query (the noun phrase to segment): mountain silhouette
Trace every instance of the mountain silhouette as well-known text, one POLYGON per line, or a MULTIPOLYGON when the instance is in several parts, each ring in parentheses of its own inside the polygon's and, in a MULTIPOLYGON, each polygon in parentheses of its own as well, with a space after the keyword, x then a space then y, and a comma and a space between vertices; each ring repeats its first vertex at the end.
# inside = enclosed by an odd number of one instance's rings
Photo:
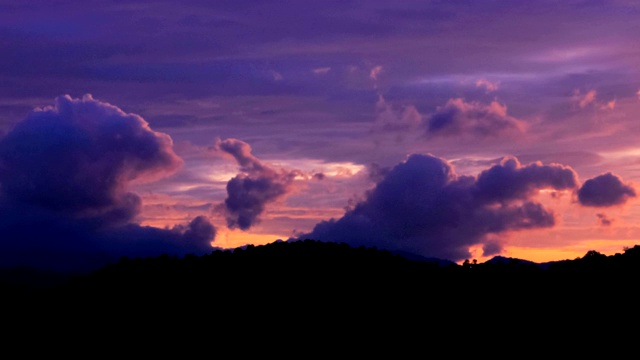
POLYGON ((517 314, 518 323, 548 324, 560 317, 575 326, 602 309, 632 309, 635 305, 636 284, 640 274, 640 245, 625 249, 624 253, 607 256, 591 250, 580 258, 540 264, 524 260, 497 256, 484 263, 466 262, 462 265, 430 259, 414 260, 389 251, 307 239, 291 242, 277 242, 228 250, 216 250, 205 256, 163 256, 144 258, 125 258, 91 273, 34 281, 34 273, 28 280, 29 285, 3 280, 4 305, 13 310, 6 316, 6 326, 24 327, 37 321, 40 331, 56 331, 50 327, 61 323, 72 324, 77 330, 126 324, 135 319, 137 327, 121 331, 156 331, 167 326, 190 327, 195 323, 214 323, 218 326, 237 326, 242 323, 264 326, 277 323, 290 329, 348 323, 357 328, 405 326, 407 322, 463 324, 475 310, 488 319, 498 316, 500 324, 512 321, 503 314, 517 314))

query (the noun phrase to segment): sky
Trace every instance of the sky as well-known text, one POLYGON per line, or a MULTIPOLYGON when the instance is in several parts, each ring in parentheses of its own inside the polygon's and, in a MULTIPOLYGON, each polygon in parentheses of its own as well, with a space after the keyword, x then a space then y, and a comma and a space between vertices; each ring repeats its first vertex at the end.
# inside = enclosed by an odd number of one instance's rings
POLYGON ((0 0, 0 266, 36 266, 66 270, 95 268, 121 257, 204 254, 214 250, 305 239, 339 242, 461 262, 469 258, 482 262, 498 255, 542 262, 577 258, 592 250, 611 255, 640 243, 640 145, 640 2, 631 0, 437 1, 290 1, 222 0, 144 1, 0 0))

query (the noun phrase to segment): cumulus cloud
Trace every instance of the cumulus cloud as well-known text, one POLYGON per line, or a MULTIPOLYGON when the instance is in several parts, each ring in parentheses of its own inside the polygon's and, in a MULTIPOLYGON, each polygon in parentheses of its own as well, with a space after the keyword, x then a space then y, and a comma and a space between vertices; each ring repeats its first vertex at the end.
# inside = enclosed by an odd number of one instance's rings
MULTIPOLYGON (((141 209, 141 198, 127 189, 134 182, 152 181, 176 172, 183 162, 173 151, 172 139, 166 134, 153 131, 145 120, 138 115, 125 113, 117 107, 94 99, 89 94, 78 100, 66 95, 55 98, 55 105, 35 109, 13 127, 0 141, 0 251, 2 260, 34 259, 33 254, 50 254, 44 262, 73 265, 73 260, 83 261, 92 257, 114 258, 126 253, 131 253, 130 249, 147 250, 146 254, 161 252, 167 249, 153 242, 153 237, 148 236, 143 240, 128 236, 136 232, 149 232, 133 222, 141 209), (128 242, 111 241, 115 232, 128 242), (62 254, 73 259, 56 258, 62 254)), ((210 249, 211 238, 205 240, 192 236, 194 230, 187 232, 193 246, 185 246, 183 251, 210 249), (199 244, 193 244, 197 240, 204 240, 199 244)), ((184 233, 160 230, 155 233, 164 239, 171 238, 184 246, 184 233)))
POLYGON ((182 164, 182 160, 173 152, 171 139, 168 135, 152 131, 144 119, 134 114, 127 114, 114 106, 94 100, 89 94, 80 99, 73 99, 68 96, 57 97, 54 106, 37 109, 16 125, 0 142, 0 179, 4 199, 33 205, 78 217, 99 217, 110 218, 117 213, 123 215, 121 220, 128 221, 136 212, 140 202, 137 195, 126 192, 128 182, 150 180, 175 172, 182 164))
POLYGON ((494 101, 487 105, 476 102, 467 102, 460 98, 450 99, 444 106, 438 107, 434 114, 426 119, 427 134, 434 136, 446 136, 469 135, 480 137, 494 137, 511 134, 519 134, 525 132, 525 122, 508 115, 506 106, 494 101))
POLYGON ((224 210, 228 227, 246 230, 258 222, 260 216, 265 210, 267 204, 273 202, 289 193, 292 189, 293 180, 301 173, 297 171, 288 171, 284 169, 276 169, 264 164, 252 154, 250 145, 242 141, 232 138, 224 140, 217 139, 213 149, 229 154, 234 157, 240 167, 241 173, 231 179, 227 184, 227 197, 224 202, 224 210))
POLYGON ((598 207, 607 207, 625 204, 630 199, 636 197, 636 192, 632 185, 623 183, 619 177, 609 172, 588 180, 584 182, 578 191, 578 199, 579 203, 585 206, 598 207))
POLYGON ((569 167, 557 164, 544 165, 540 162, 534 162, 522 167, 517 157, 507 156, 502 159, 499 165, 494 166, 480 173, 476 180, 475 187, 476 196, 485 198, 490 201, 501 202, 516 199, 526 200, 536 193, 540 189, 571 190, 577 188, 578 178, 574 170, 569 167))
POLYGON ((574 190, 577 186, 577 176, 571 168, 558 165, 545 165, 534 163, 522 166, 515 157, 508 157, 475 177, 457 175, 449 162, 430 155, 414 154, 388 171, 372 190, 367 193, 366 198, 351 208, 340 218, 319 222, 312 231, 295 239, 311 238, 322 241, 344 242, 356 246, 372 246, 385 249, 407 251, 430 257, 437 257, 457 261, 471 257, 469 247, 482 244, 486 252, 499 253, 501 249, 500 236, 511 231, 550 227, 555 224, 555 215, 534 199, 536 192, 541 189, 574 190))

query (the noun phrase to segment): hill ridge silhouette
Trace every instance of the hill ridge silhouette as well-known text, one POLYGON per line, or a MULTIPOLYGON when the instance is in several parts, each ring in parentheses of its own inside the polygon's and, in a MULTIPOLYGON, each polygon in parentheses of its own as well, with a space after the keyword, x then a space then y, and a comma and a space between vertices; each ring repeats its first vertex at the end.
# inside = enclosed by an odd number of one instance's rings
MULTIPOLYGON (((640 274, 640 245, 625 249, 624 253, 608 256, 590 250, 581 258, 550 263, 546 266, 517 259, 500 257, 492 261, 441 266, 439 262, 411 260, 389 251, 307 239, 293 242, 281 242, 215 251, 203 256, 188 255, 183 257, 165 255, 145 258, 126 258, 88 274, 73 277, 61 283, 43 288, 22 289, 8 286, 4 287, 4 304, 13 310, 6 315, 6 323, 18 327, 36 323, 53 332, 57 323, 72 324, 75 329, 103 329, 107 326, 136 325, 128 332, 157 331, 170 325, 177 329, 196 324, 212 324, 237 327, 241 324, 251 324, 269 332, 266 324, 276 324, 292 329, 316 329, 317 325, 329 327, 348 323, 355 329, 365 330, 419 323, 431 324, 437 319, 447 318, 447 324, 464 324, 474 308, 490 318, 506 314, 517 314, 518 323, 543 325, 563 318, 562 322, 575 327, 604 309, 632 309, 635 305, 636 284, 640 274)), ((503 318, 500 323, 514 320, 503 318)))
MULTIPOLYGON (((252 268, 260 267, 264 270, 270 267, 286 272, 286 266, 296 266, 299 271, 303 265, 306 271, 319 272, 324 269, 327 276, 338 271, 362 271, 364 266, 369 271, 399 271, 405 274, 414 276, 421 271, 456 273, 463 269, 479 271, 521 271, 524 267, 532 271, 545 270, 556 273, 594 273, 610 274, 615 271, 619 273, 626 271, 632 273, 640 266, 640 245, 624 249, 623 253, 605 255, 593 250, 587 252, 583 257, 539 263, 527 260, 499 255, 481 263, 467 261, 461 265, 449 260, 423 257, 404 252, 397 252, 365 246, 353 247, 345 243, 327 242, 311 239, 293 241, 280 241, 259 245, 247 245, 231 249, 217 249, 206 255, 189 255, 181 257, 168 255, 142 258, 131 258, 124 257, 117 262, 85 274, 70 274, 51 272, 27 268, 12 268, 0 270, 0 285, 19 291, 30 291, 53 288, 69 283, 85 283, 108 276, 129 271, 152 275, 151 268, 160 273, 169 273, 173 270, 184 272, 184 268, 195 267, 205 272, 214 268, 228 267, 238 271, 250 272, 252 268)), ((314 275, 321 276, 321 272, 314 275)))

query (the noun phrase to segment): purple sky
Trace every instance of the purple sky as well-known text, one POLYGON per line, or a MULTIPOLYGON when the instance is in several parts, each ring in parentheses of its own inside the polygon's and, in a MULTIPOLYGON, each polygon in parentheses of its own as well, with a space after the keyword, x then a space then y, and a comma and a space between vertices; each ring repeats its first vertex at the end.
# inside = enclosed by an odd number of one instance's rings
POLYGON ((152 255, 164 252, 183 254, 304 237, 407 251, 461 262, 469 257, 482 261, 498 254, 543 262, 581 256, 591 249, 610 255, 640 242, 640 205, 635 202, 640 173, 640 46, 640 3, 631 0, 505 1, 278 1, 10 1, 0 0, 0 254, 0 265, 92 266, 122 256, 152 255))

